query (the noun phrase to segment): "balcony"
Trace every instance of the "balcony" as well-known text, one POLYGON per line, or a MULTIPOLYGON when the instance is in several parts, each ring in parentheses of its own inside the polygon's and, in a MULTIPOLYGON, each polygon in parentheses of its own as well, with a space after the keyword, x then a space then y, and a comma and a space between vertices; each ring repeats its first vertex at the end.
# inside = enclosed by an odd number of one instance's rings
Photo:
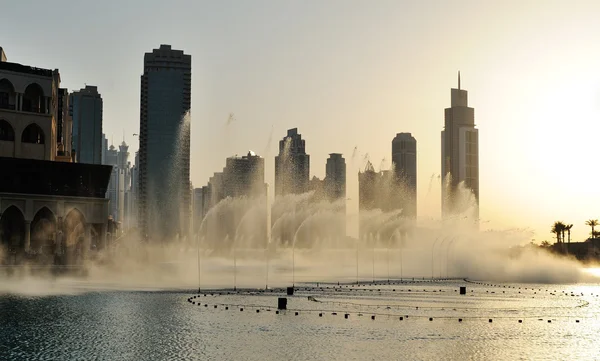
POLYGON ((16 110, 16 106, 13 104, 4 103, 0 103, 0 109, 15 110, 16 110))
POLYGON ((43 108, 29 105, 25 104, 23 104, 22 109, 22 111, 27 112, 42 114, 45 114, 45 112, 43 108))

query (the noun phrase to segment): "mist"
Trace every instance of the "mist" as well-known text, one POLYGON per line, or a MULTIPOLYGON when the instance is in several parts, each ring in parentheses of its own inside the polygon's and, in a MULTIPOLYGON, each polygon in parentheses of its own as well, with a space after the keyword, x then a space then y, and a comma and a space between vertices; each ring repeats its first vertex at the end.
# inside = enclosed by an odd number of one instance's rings
POLYGON ((599 282, 598 278, 584 271, 582 264, 569 258, 555 256, 537 247, 528 245, 533 233, 525 229, 480 230, 479 225, 463 215, 444 220, 426 219, 410 220, 403 218, 401 212, 361 211, 359 217, 349 217, 342 201, 328 201, 311 192, 306 194, 278 197, 267 207, 267 197, 226 198, 209 211, 196 234, 189 238, 183 237, 160 243, 142 242, 135 233, 130 233, 105 249, 94 253, 72 272, 56 272, 57 267, 27 264, 0 268, 0 293, 19 294, 27 296, 117 290, 215 289, 282 287, 305 282, 368 282, 373 280, 451 278, 518 283, 560 283, 599 282), (359 238, 346 237, 345 222, 358 222, 361 231, 359 238), (271 212, 270 230, 265 221, 267 212, 271 212))

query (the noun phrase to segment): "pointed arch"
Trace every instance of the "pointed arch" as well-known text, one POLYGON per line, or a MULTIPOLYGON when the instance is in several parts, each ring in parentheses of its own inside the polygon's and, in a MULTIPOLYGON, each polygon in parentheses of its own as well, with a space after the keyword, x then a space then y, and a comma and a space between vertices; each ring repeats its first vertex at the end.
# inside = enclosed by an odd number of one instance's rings
POLYGON ((55 243, 57 227, 57 223, 55 215, 48 207, 44 206, 37 211, 31 224, 31 246, 30 250, 37 255, 42 263, 52 263, 52 262, 56 247, 55 243))
POLYGON ((35 123, 31 123, 24 129, 21 138, 21 142, 24 143, 41 144, 45 144, 45 136, 43 131, 40 126, 35 123))
POLYGON ((0 80, 0 109, 5 109, 16 110, 16 100, 14 86, 8 79, 4 78, 0 80))
MULTIPOLYGON (((14 141, 15 139, 15 133, 13 128, 12 125, 5 120, 4 119, 0 119, 0 141, 14 141)), ((1 104, 0 107, 1 109, 1 104)))
POLYGON ((11 205, 1 214, 0 221, 0 244, 10 253, 14 253, 24 249, 25 243, 25 222, 23 213, 16 205, 11 205))
POLYGON ((22 104, 22 109, 23 111, 39 113, 46 113, 45 100, 45 96, 42 87, 36 83, 32 83, 27 86, 23 95, 22 104))
POLYGON ((74 207, 69 211, 65 217, 63 222, 63 226, 65 238, 65 247, 71 247, 77 245, 81 238, 84 234, 84 230, 86 221, 84 215, 78 208, 74 207))

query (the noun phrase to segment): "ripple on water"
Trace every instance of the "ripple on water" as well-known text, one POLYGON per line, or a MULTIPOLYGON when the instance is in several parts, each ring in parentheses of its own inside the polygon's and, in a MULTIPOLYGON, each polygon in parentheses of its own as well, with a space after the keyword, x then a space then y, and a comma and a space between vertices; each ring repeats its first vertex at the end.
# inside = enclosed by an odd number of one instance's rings
MULTIPOLYGON (((255 360, 298 360, 317 359, 340 360, 389 359, 593 359, 600 327, 597 321, 600 303, 597 298, 588 296, 591 292, 600 293, 600 287, 586 288, 586 295, 575 297, 556 296, 538 289, 534 300, 532 290, 504 289, 506 294, 486 293, 489 287, 469 285, 469 290, 474 290, 473 296, 459 296, 452 292, 456 285, 440 283, 418 287, 428 291, 436 288, 438 292, 405 292, 411 285, 377 286, 378 292, 358 291, 310 290, 289 298, 289 309, 301 309, 298 317, 290 311, 276 315, 274 311, 256 313, 250 306, 275 307, 278 294, 228 295, 211 297, 206 302, 246 306, 244 313, 237 307, 224 308, 200 307, 185 302, 189 294, 173 292, 114 292, 42 297, 0 296, 0 353, 2 359, 71 360, 105 359, 112 360, 215 360, 232 359, 255 360), (320 302, 308 301, 308 295, 315 297, 320 302), (410 315, 401 322, 398 316, 410 315), (349 319, 344 318, 345 311, 350 313, 349 319), (378 316, 371 321, 372 313, 378 316)), ((576 290, 576 285, 556 287, 557 292, 576 290)))

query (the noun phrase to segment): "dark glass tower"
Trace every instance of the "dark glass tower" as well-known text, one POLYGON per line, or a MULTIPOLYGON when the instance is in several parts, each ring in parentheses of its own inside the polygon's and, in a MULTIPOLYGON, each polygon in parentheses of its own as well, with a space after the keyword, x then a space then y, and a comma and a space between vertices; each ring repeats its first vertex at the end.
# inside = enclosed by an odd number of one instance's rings
POLYGON ((394 166, 395 176, 394 189, 394 193, 396 208, 401 209, 404 216, 411 218, 416 218, 417 212, 417 140, 409 133, 398 133, 392 141, 392 162, 394 166))
POLYGON ((279 154, 275 158, 275 195, 295 194, 299 194, 309 191, 310 156, 305 152, 305 142, 300 134, 298 134, 297 128, 287 130, 287 136, 279 141, 279 154))
POLYGON ((139 227, 144 238, 162 241, 171 239, 178 235, 182 237, 189 235, 190 206, 191 195, 189 175, 190 163, 190 128, 185 116, 191 107, 191 57, 180 50, 172 50, 170 45, 163 45, 144 56, 144 73, 141 77, 140 140, 139 158, 140 162, 139 177, 139 227))

